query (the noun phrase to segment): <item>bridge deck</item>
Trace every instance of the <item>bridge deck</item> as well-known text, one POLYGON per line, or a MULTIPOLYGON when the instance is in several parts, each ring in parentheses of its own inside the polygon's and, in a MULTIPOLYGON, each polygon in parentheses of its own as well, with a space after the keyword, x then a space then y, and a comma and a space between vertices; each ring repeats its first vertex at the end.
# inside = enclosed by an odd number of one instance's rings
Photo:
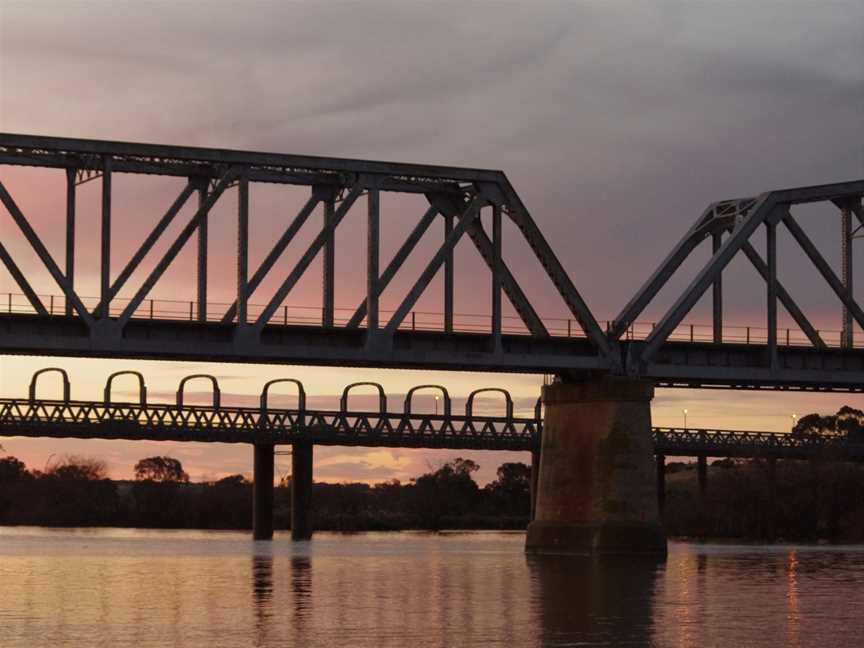
MULTIPOLYGON (((566 373, 609 369, 608 363, 585 337, 537 337, 515 334, 501 335, 501 352, 491 353, 492 335, 479 333, 408 330, 395 331, 391 346, 368 347, 365 329, 275 324, 264 327, 260 337, 253 340, 238 336, 235 324, 152 319, 130 319, 122 336, 91 335, 77 317, 0 314, 0 353, 116 358, 295 364, 543 373, 566 373)), ((767 346, 756 342, 722 343, 670 340, 660 348, 653 363, 643 369, 643 373, 661 386, 746 388, 864 392, 864 349, 815 348, 793 345, 777 347, 777 368, 766 368, 767 346)), ((620 340, 623 357, 637 354, 644 342, 637 340, 620 340)))
MULTIPOLYGON (((0 436, 178 441, 195 442, 288 444, 301 439, 311 440, 316 445, 530 451, 539 449, 543 423, 535 418, 443 415, 387 412, 381 414, 373 412, 229 407, 183 406, 156 404, 105 403, 97 401, 68 401, 16 399, 0 399, 0 436)), ((806 459, 820 455, 864 461, 864 444, 852 444, 841 438, 799 437, 790 434, 707 429, 658 428, 653 429, 655 453, 673 456, 759 457, 806 459)))

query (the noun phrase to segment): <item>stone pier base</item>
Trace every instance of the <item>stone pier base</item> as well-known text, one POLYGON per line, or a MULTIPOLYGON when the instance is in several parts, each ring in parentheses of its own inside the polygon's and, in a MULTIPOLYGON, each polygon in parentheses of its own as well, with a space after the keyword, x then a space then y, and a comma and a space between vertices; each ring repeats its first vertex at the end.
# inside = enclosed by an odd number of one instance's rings
POLYGON ((535 517, 527 529, 526 552, 540 554, 666 554, 666 537, 659 519, 650 411, 653 386, 650 382, 609 377, 585 383, 554 383, 543 388, 545 411, 535 517))

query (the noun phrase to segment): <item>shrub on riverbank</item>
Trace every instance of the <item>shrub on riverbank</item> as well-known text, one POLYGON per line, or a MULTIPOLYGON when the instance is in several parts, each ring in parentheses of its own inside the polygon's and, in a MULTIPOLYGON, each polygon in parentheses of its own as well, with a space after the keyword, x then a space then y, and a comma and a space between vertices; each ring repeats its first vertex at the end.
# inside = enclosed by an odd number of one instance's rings
POLYGON ((709 466, 707 488, 704 500, 699 493, 695 465, 667 480, 667 491, 664 520, 667 531, 672 536, 751 539, 765 541, 804 541, 827 540, 834 542, 864 542, 864 499, 861 494, 864 483, 864 466, 833 460, 799 461, 778 461, 775 468, 776 476, 772 483, 767 462, 758 460, 726 461, 709 466))

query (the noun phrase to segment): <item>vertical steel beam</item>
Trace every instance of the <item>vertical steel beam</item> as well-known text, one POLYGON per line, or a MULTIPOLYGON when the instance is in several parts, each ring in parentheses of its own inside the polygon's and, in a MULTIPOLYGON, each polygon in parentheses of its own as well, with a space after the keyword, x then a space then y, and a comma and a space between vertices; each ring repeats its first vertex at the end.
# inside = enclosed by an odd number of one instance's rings
POLYGON ((379 293, 378 289, 379 273, 379 251, 380 239, 379 235, 380 221, 380 194, 378 188, 369 188, 368 195, 367 253, 367 339, 371 340, 379 328, 379 293))
MULTIPOLYGON (((335 301, 335 228, 330 230, 324 243, 323 262, 323 293, 322 300, 323 304, 322 323, 323 327, 334 327, 335 301)), ((331 197, 324 200, 324 229, 330 228, 335 212, 335 200, 331 197)))
MULTIPOLYGON (((713 282, 713 342, 719 344, 723 342, 723 314, 722 299, 723 295, 722 286, 722 271, 713 282)), ((712 236, 712 255, 716 254, 720 249, 722 245, 722 232, 715 232, 712 236)))
POLYGON ((292 443, 291 513, 291 534, 292 540, 309 540, 312 536, 311 508, 312 502, 313 474, 313 443, 307 439, 292 443))
MULTIPOLYGON (((454 289, 454 255, 452 247, 447 253, 444 260, 444 328, 445 332, 449 333, 453 331, 454 289)), ((446 241, 454 229, 454 215, 447 212, 444 216, 444 240, 446 241)))
POLYGON ((274 471, 274 444, 258 444, 257 442, 254 446, 253 487, 253 540, 272 540, 273 532, 274 471))
POLYGON ((493 247, 492 290, 492 321, 491 326, 494 352, 501 351, 502 318, 502 213, 500 204, 493 204, 493 211, 492 237, 493 247))
POLYGON ((777 369, 777 264, 776 223, 770 220, 766 223, 767 235, 767 261, 768 269, 767 292, 767 324, 768 330, 767 341, 770 369, 777 369))
MULTIPOLYGON (((436 207, 430 207, 420 221, 394 256, 379 278, 377 285, 377 293, 379 297, 408 257, 434 220, 438 213, 436 207)), ((346 328, 357 328, 367 313, 367 307, 365 299, 358 307, 346 325, 346 328)))
POLYGON ((334 231, 362 192, 363 188, 363 182, 359 180, 345 196, 334 213, 329 225, 325 226, 308 247, 306 251, 283 282, 259 316, 255 323, 256 329, 260 331, 273 315, 321 249, 332 236, 334 231))
MULTIPOLYGON (((206 212, 201 221, 198 229, 197 244, 197 320, 200 322, 206 322, 207 316, 207 264, 208 242, 208 215, 206 212)), ((199 211, 204 204, 207 196, 207 187, 206 183, 201 183, 198 188, 198 205, 199 211)))
POLYGON ((102 187, 101 222, 101 243, 100 296, 101 309, 97 316, 107 318, 110 313, 110 292, 111 284, 110 280, 111 230, 111 157, 105 157, 103 164, 102 187))
MULTIPOLYGON (((75 231, 76 209, 76 170, 69 167, 66 171, 67 186, 66 184, 66 230, 65 253, 65 276, 69 287, 74 291, 75 231)), ((73 313, 73 307, 68 295, 65 298, 65 315, 70 317, 73 313)))
MULTIPOLYGON (((315 191, 273 247, 247 284, 247 297, 252 295, 270 270, 304 224, 320 200, 315 191)), ((236 314, 237 306, 236 301, 229 308, 223 316, 221 321, 226 324, 232 322, 236 314)))
MULTIPOLYGON (((842 284, 850 298, 854 300, 853 283, 852 238, 852 218, 851 209, 845 205, 841 210, 841 246, 842 284)), ((853 320, 851 311, 844 303, 842 313, 842 324, 841 347, 848 349, 853 348, 853 320)))
POLYGON ((249 226, 248 221, 249 185, 247 172, 240 176, 238 183, 238 240, 237 263, 237 317, 238 327, 247 324, 248 278, 248 244, 249 226))
POLYGON ((395 332, 444 262, 446 257, 453 249, 461 237, 478 216, 481 206, 481 197, 477 196, 467 205, 459 221, 436 254, 432 258, 418 279, 389 320, 384 330, 387 336, 391 337, 395 332))

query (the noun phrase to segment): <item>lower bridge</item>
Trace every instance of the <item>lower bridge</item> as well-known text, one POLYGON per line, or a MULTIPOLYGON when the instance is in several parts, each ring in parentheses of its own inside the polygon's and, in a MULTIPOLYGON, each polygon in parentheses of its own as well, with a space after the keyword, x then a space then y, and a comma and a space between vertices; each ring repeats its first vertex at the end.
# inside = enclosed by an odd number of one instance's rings
MULTIPOLYGON (((258 407, 223 406, 217 379, 209 375, 189 375, 180 382, 175 403, 148 403, 143 376, 136 372, 118 372, 108 377, 103 400, 71 400, 69 377, 62 369, 48 368, 34 374, 27 398, 0 398, 0 437, 30 437, 236 443, 254 445, 255 520, 254 529, 256 538, 272 537, 273 460, 276 445, 292 445, 292 535, 296 538, 310 537, 309 500, 312 484, 312 450, 314 445, 523 451, 531 453, 532 488, 536 489, 543 429, 543 412, 539 399, 530 416, 516 416, 512 396, 500 388, 478 389, 468 395, 463 412, 454 414, 451 397, 443 385, 423 385, 408 389, 401 411, 391 411, 384 388, 376 383, 355 383, 344 388, 338 410, 307 409, 305 388, 295 379, 273 380, 264 385, 258 407), (111 396, 112 381, 123 374, 132 374, 139 382, 139 395, 135 402, 115 402, 111 396), (61 399, 36 398, 37 377, 48 371, 61 374, 63 394, 61 399), (184 386, 192 379, 207 379, 213 387, 210 405, 188 404, 184 386), (296 389, 297 407, 279 408, 269 405, 270 388, 279 383, 291 383, 296 389), (357 387, 372 387, 377 393, 377 411, 362 411, 349 408, 349 394, 357 387), (475 412, 478 397, 494 393, 503 398, 504 414, 492 415, 475 412), (414 396, 423 389, 436 391, 436 413, 415 413, 414 396)), ((845 438, 731 430, 654 427, 651 432, 656 459, 658 493, 662 505, 665 488, 665 457, 697 457, 700 490, 706 489, 708 457, 765 458, 773 465, 775 459, 813 459, 821 457, 855 461, 864 460, 864 443, 854 443, 845 438)))

